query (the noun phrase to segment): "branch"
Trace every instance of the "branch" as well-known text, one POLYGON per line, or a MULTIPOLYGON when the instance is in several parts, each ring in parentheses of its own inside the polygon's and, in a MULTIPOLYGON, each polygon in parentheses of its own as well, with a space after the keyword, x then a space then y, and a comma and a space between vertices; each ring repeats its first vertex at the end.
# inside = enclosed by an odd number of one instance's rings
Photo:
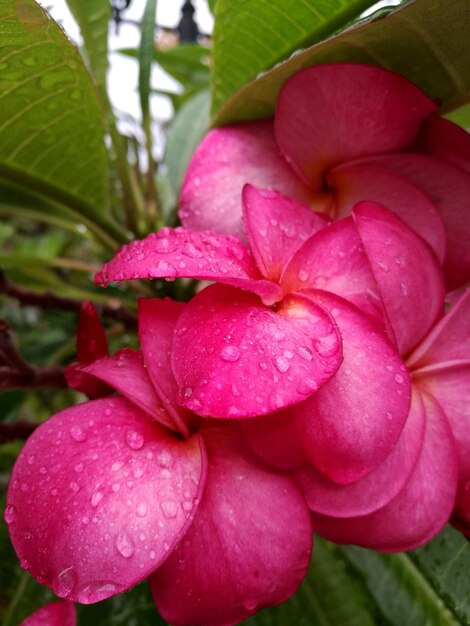
MULTIPOLYGON (((82 302, 79 300, 58 296, 49 291, 39 294, 25 289, 15 284, 8 279, 3 271, 0 268, 0 292, 10 297, 18 300, 21 306, 36 306, 45 309, 57 309, 75 312, 79 314, 81 310, 82 302)), ((133 328, 137 327, 137 316, 133 313, 123 308, 120 303, 118 307, 96 304, 95 307, 99 315, 106 318, 113 319, 122 323, 127 327, 133 328)))
POLYGON ((17 440, 26 440, 39 424, 34 423, 24 420, 14 423, 0 423, 0 443, 5 443, 17 440))

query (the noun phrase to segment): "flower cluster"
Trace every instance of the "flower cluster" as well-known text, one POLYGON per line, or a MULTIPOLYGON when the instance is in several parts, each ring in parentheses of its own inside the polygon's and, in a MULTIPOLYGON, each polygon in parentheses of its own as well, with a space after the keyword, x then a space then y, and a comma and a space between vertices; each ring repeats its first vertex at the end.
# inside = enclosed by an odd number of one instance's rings
POLYGON ((91 307, 85 308, 80 325, 78 362, 69 369, 69 382, 95 399, 54 415, 30 437, 13 471, 6 510, 12 541, 24 567, 61 597, 88 604, 124 591, 147 577, 158 609, 171 624, 236 624, 261 608, 278 604, 294 593, 309 567, 313 530, 329 540, 387 551, 410 550, 430 540, 450 518, 465 532, 470 532, 469 328, 470 294, 464 287, 470 275, 468 200, 470 196, 470 141, 462 130, 436 115, 437 105, 403 78, 385 70, 352 64, 329 64, 304 70, 287 82, 279 96, 274 120, 251 121, 213 130, 204 138, 189 168, 181 195, 182 228, 167 228, 122 248, 95 278, 98 284, 133 279, 190 277, 210 282, 186 304, 158 298, 139 300, 139 350, 124 349, 109 357, 103 331, 91 307))

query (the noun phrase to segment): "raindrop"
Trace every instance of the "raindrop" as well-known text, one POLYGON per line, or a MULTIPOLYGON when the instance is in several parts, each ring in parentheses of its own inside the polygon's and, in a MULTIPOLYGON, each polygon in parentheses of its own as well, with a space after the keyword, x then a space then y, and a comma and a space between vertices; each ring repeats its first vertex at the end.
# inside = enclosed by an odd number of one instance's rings
POLYGON ((141 517, 145 517, 147 513, 148 508, 146 502, 142 502, 138 504, 136 510, 138 516, 141 517))
POLYGON ((243 602, 243 605, 247 610, 252 611, 257 607, 257 603, 256 600, 250 599, 248 599, 243 602))
POLYGON ((72 481, 69 486, 70 486, 70 489, 75 492, 78 492, 80 488, 78 484, 76 482, 72 481))
POLYGON ((68 597, 73 590, 76 584, 77 580, 76 575, 72 566, 71 566, 61 571, 58 575, 56 583, 54 586, 54 590, 56 594, 60 597, 64 598, 68 597))
POLYGON ((235 362, 239 360, 240 356, 240 351, 238 347, 233 345, 227 345, 222 348, 220 355, 222 359, 227 362, 235 362))
POLYGON ((195 245, 191 243, 186 243, 182 250, 182 253, 187 256, 193 258, 200 258, 204 255, 201 249, 195 245))
POLYGON ((30 455, 28 458, 28 464, 31 465, 33 464, 35 460, 35 456, 34 455, 30 455))
POLYGON ((193 502, 189 500, 183 501, 182 506, 182 507, 185 512, 189 512, 192 510, 193 506, 193 502))
POLYGON ((82 462, 78 462, 74 467, 74 468, 77 473, 81 472, 84 468, 84 463, 82 462))
POLYGON ((300 270, 298 273, 298 277, 299 281, 304 282, 308 281, 309 277, 310 277, 308 272, 304 270, 300 270))
POLYGON ((394 378, 397 384, 402 384, 404 382, 404 378, 401 374, 397 373, 398 374, 395 374, 394 378))
POLYGON ((165 501, 160 503, 161 508, 164 515, 167 519, 175 518, 177 516, 178 510, 178 506, 176 502, 172 501, 165 501))
POLYGON ((313 346, 320 356, 327 357, 334 355, 337 351, 338 347, 336 335, 333 333, 324 337, 313 339, 313 346))
POLYGON ((135 550, 134 542, 127 532, 124 531, 118 535, 116 539, 116 545, 117 549, 122 556, 126 558, 130 558, 134 554, 135 550))
POLYGON ((103 600, 120 592, 121 588, 117 585, 113 583, 104 581, 93 581, 85 586, 78 594, 77 599, 79 603, 90 604, 103 600))
POLYGON ((149 553, 149 557, 152 561, 153 560, 156 558, 156 554, 154 550, 151 550, 149 553))
POLYGON ((80 442, 84 442, 87 438, 87 434, 81 426, 77 425, 73 425, 70 429, 70 435, 75 441, 80 442))
POLYGON ((290 366, 289 360, 286 357, 282 356, 276 356, 274 360, 274 364, 276 368, 279 372, 283 373, 287 372, 290 366))
POLYGON ((144 441, 142 434, 134 430, 131 430, 126 432, 126 442, 129 447, 134 450, 138 450, 142 448, 144 441))
POLYGON ((106 408, 104 412, 105 416, 109 417, 110 415, 111 417, 112 412, 113 411, 109 408, 106 408))
POLYGON ((103 493, 99 491, 97 491, 92 495, 91 502, 92 507, 95 508, 97 507, 103 498, 103 493))
POLYGON ((160 467, 165 468, 170 468, 173 462, 173 458, 172 456, 169 452, 165 451, 162 451, 158 453, 156 457, 156 461, 160 467))
POLYGON ((154 247, 156 251, 163 254, 167 254, 175 251, 178 247, 178 243, 173 239, 166 237, 162 237, 164 238, 156 239, 154 243, 154 247))
POLYGON ((121 461, 116 461, 118 462, 114 462, 111 467, 112 471, 116 472, 120 470, 124 465, 125 464, 121 461))
POLYGON ((299 346, 297 349, 297 353, 304 359, 309 361, 313 359, 313 354, 311 350, 306 346, 299 346))
POLYGON ((17 510, 15 506, 13 505, 7 505, 4 512, 4 519, 7 524, 14 522, 17 517, 17 510))

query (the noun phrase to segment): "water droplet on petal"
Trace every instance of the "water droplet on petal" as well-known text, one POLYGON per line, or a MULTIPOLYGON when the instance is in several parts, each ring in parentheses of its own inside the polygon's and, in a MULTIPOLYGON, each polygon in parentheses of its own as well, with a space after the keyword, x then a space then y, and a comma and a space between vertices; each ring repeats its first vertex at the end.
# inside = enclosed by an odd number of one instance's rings
POLYGON ((138 516, 143 517, 147 514, 148 507, 146 502, 142 502, 138 504, 136 510, 138 516))
POLYGON ((404 377, 400 374, 396 373, 398 374, 395 374, 394 378, 397 384, 402 384, 404 381, 404 377))
POLYGON ((144 444, 144 438, 140 432, 133 430, 129 430, 126 434, 126 442, 129 447, 134 450, 140 450, 144 444))
POLYGON ((4 519, 7 524, 9 524, 15 521, 17 517, 17 510, 15 506, 13 505, 7 505, 4 512, 4 519))
POLYGON ((113 583, 104 581, 93 581, 81 589, 77 596, 78 602, 85 604, 91 604, 105 599, 111 596, 115 595, 121 591, 121 587, 113 583))
POLYGON ((167 519, 175 518, 177 516, 178 510, 178 506, 176 502, 172 501, 165 501, 160 503, 161 508, 164 515, 167 519))
POLYGON ((298 277, 299 281, 304 282, 308 281, 309 277, 310 277, 308 272, 302 269, 298 273, 298 277))
POLYGON ((257 607, 257 603, 256 600, 250 599, 248 599, 243 602, 243 605, 247 610, 252 611, 257 607))
POLYGON ((74 570, 72 566, 71 566, 61 571, 58 575, 56 582, 54 586, 54 590, 56 594, 60 597, 64 598, 68 597, 73 590, 77 582, 77 578, 74 570))
POLYGON ((80 442, 84 442, 87 438, 87 434, 86 432, 81 426, 77 425, 73 425, 70 429, 70 435, 75 441, 80 442))
POLYGON ((156 457, 156 461, 160 467, 167 468, 171 467, 171 466, 173 462, 173 458, 172 456, 169 452, 165 451, 162 451, 158 453, 156 457))
POLYGON ((225 345, 222 349, 220 355, 223 360, 229 362, 235 362, 239 360, 240 356, 240 351, 238 347, 233 345, 225 345))
POLYGON ((311 350, 311 349, 306 346, 299 346, 297 349, 297 353, 304 359, 310 361, 313 359, 313 354, 311 350))
POLYGON ((75 492, 78 492, 80 488, 78 484, 74 481, 72 481, 69 486, 70 486, 70 489, 75 492))
POLYGON ((289 360, 286 357, 282 356, 276 356, 274 360, 274 364, 276 368, 279 372, 284 373, 288 371, 290 366, 289 360))
POLYGON ((97 491, 92 495, 91 502, 92 507, 95 508, 97 507, 103 498, 103 493, 99 491, 97 491))
POLYGON ((130 558, 134 554, 135 550, 135 546, 133 541, 129 534, 125 530, 117 536, 116 541, 116 545, 117 549, 122 556, 126 558, 130 558))
POLYGON ((320 356, 327 357, 331 356, 338 351, 338 344, 336 335, 333 332, 332 334, 319 338, 315 338, 313 341, 313 346, 320 356))

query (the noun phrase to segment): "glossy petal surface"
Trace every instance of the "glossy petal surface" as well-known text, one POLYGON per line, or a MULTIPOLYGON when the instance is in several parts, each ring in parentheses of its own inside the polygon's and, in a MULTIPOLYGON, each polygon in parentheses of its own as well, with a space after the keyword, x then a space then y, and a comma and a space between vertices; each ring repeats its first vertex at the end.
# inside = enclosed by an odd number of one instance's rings
POLYGON ((387 552, 391 552, 415 549, 428 541, 440 531, 449 518, 453 507, 457 486, 457 468, 455 444, 446 418, 439 406, 430 396, 425 396, 426 424, 425 436, 421 454, 409 480, 398 496, 383 508, 367 516, 345 519, 334 518, 314 515, 315 528, 322 536, 337 543, 354 543, 367 547, 387 552))
POLYGON ((409 478, 421 452, 425 428, 425 419, 424 408, 421 401, 414 396, 410 409, 410 413, 399 439, 389 455, 381 464, 363 479, 348 485, 341 485, 329 479, 309 464, 295 473, 296 479, 302 490, 309 506, 315 512, 340 518, 365 515, 381 508, 396 496, 402 489, 409 478))
POLYGON ((242 188, 247 183, 263 188, 277 190, 305 204, 310 204, 312 197, 312 191, 299 180, 283 157, 275 141, 272 120, 259 120, 218 128, 209 132, 198 147, 189 166, 179 200, 181 222, 187 227, 197 230, 210 230, 214 232, 237 236, 244 241, 245 232, 242 220, 242 188))
POLYGON ((298 489, 289 478, 270 471, 255 460, 235 437, 218 430, 206 430, 203 434, 208 452, 208 481, 193 525, 177 549, 150 579, 151 588, 156 604, 165 620, 177 626, 191 623, 215 626, 237 623, 264 607, 280 603, 294 593, 306 572, 310 560, 312 529, 307 507, 298 489))
POLYGON ((410 379, 402 360, 383 333, 373 322, 347 301, 326 292, 307 292, 313 298, 332 312, 342 337, 343 351, 343 361, 338 371, 328 382, 305 402, 297 407, 299 435, 304 444, 306 454, 311 463, 333 480, 344 485, 362 479, 387 458, 397 442, 408 415, 410 403, 410 379))
POLYGON ((468 244, 470 237, 470 222, 468 218, 470 190, 470 174, 442 159, 416 154, 399 154, 376 158, 374 162, 400 175, 421 188, 430 198, 440 211, 446 234, 446 256, 444 266, 448 288, 453 289, 468 283, 470 274, 470 248, 468 244))
POLYGON ((424 239, 431 247, 440 261, 444 260, 446 245, 446 237, 443 223, 440 213, 429 197, 417 186, 405 178, 374 163, 369 163, 365 161, 337 167, 328 174, 328 184, 335 189, 336 213, 339 217, 350 214, 355 204, 362 201, 369 201, 377 203, 399 216, 407 225, 424 239))
POLYGON ((178 319, 173 343, 172 366, 180 391, 179 401, 197 413, 205 416, 238 418, 264 414, 277 410, 303 400, 327 381, 337 369, 341 361, 341 342, 335 325, 330 316, 321 306, 299 297, 287 296, 277 312, 265 307, 254 294, 215 284, 205 289, 194 297, 178 319))
POLYGON ((316 189, 321 187, 323 173, 333 165, 360 157, 392 151, 406 146, 414 140, 424 119, 437 109, 436 105, 414 85, 397 74, 375 67, 345 63, 332 63, 316 66, 299 72, 286 83, 278 98, 275 117, 275 132, 277 141, 283 153, 304 180, 309 182, 316 189))
POLYGON ((134 404, 163 425, 175 430, 175 424, 165 409, 156 391, 148 374, 141 351, 129 349, 122 349, 113 356, 103 358, 87 366, 82 366, 81 370, 85 373, 92 375, 103 381, 126 397, 134 404))
POLYGON ((76 626, 76 611, 73 603, 66 601, 52 602, 42 607, 22 622, 20 626, 76 626))
POLYGON ((122 592, 148 576, 168 555, 184 534, 192 520, 204 482, 205 460, 198 435, 185 441, 174 437, 123 399, 113 398, 93 401, 72 407, 52 417, 38 428, 27 441, 14 467, 7 498, 7 516, 12 542, 23 566, 41 582, 51 587, 58 596, 82 603, 92 603, 122 592))
POLYGON ((357 228, 382 297, 387 315, 393 329, 401 355, 405 354, 419 342, 443 313, 445 289, 442 274, 434 254, 426 244, 398 218, 390 212, 373 203, 361 202, 355 207, 353 212, 357 228))
POLYGON ((188 277, 205 280, 211 280, 244 288, 256 293, 271 305, 283 296, 277 285, 262 279, 248 248, 236 238, 206 232, 202 233, 180 228, 173 229, 163 228, 157 233, 153 233, 143 240, 135 241, 120 249, 112 261, 104 265, 95 278, 96 284, 106 284, 111 281, 117 281, 147 278, 164 278, 172 280, 178 277, 188 277))
POLYGON ((331 224, 306 240, 294 254, 281 279, 281 285, 287 292, 298 291, 310 288, 322 289, 340 296, 352 302, 379 323, 384 324, 384 317, 383 307, 378 287, 356 228, 352 218, 347 218, 331 224))
POLYGON ((243 190, 243 198, 244 220, 249 243, 258 267, 265 278, 278 282, 283 271, 289 260, 301 243, 327 224, 326 218, 322 215, 314 212, 305 206, 277 192, 256 188, 250 185, 246 185, 243 190))
POLYGON ((462 128, 448 120, 442 118, 437 115, 432 115, 426 120, 421 133, 421 139, 423 151, 430 154, 446 160, 466 171, 470 175, 470 135, 462 128))

